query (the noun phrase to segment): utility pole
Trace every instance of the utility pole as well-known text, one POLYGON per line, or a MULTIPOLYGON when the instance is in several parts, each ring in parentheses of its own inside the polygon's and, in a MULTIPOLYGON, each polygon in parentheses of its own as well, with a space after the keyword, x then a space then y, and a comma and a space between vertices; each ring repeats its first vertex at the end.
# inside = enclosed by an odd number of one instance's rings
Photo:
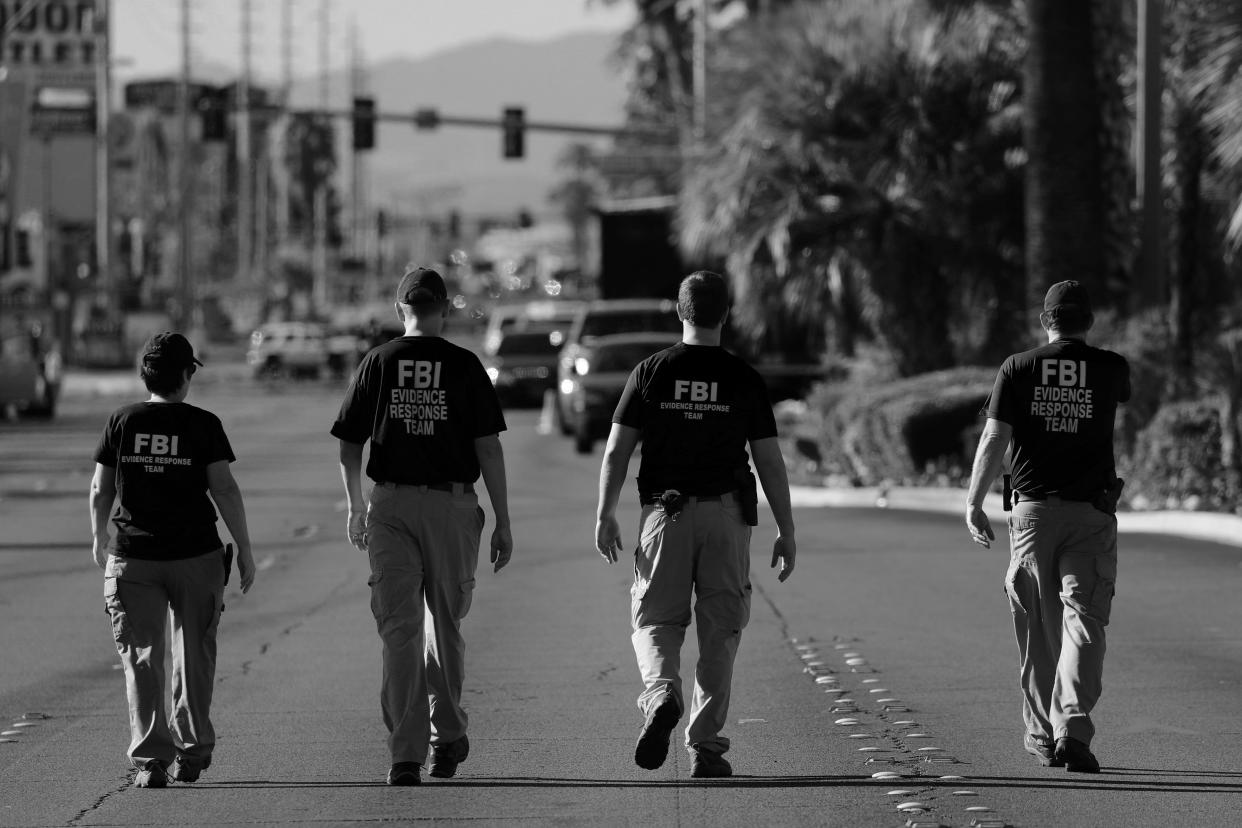
POLYGON ((1164 302, 1166 297, 1161 163, 1162 105, 1162 0, 1138 0, 1138 90, 1136 144, 1137 198, 1141 210, 1139 259, 1136 270, 1136 296, 1140 307, 1150 307, 1164 302))
POLYGON ((294 0, 281 0, 281 72, 280 101, 281 111, 278 147, 278 157, 274 159, 273 169, 276 188, 276 246, 279 250, 288 240, 290 228, 290 174, 285 164, 285 158, 291 119, 290 115, 292 78, 292 40, 293 24, 292 9, 294 0))
POLYGON ((118 311, 118 299, 115 280, 111 265, 112 257, 110 142, 111 92, 111 0, 97 0, 95 22, 96 47, 95 52, 95 115, 96 215, 95 238, 97 286, 104 293, 109 311, 118 311))
MULTIPOLYGON (((365 155, 353 148, 351 142, 350 185, 351 206, 350 211, 350 246, 351 254, 356 257, 362 255, 364 224, 366 174, 365 155)), ((362 57, 356 20, 351 18, 349 46, 349 82, 350 88, 349 101, 367 92, 367 79, 362 57)))
POLYGON ((191 248, 191 195, 194 189, 191 177, 190 100, 191 43, 190 0, 181 0, 180 6, 181 42, 181 62, 177 104, 179 144, 178 154, 177 193, 179 234, 178 245, 179 260, 178 289, 179 301, 177 325, 183 331, 188 329, 193 321, 194 287, 191 272, 192 263, 191 248))
MULTIPOLYGON (((313 231, 314 235, 313 256, 314 299, 317 310, 326 309, 328 302, 327 263, 328 186, 326 181, 317 182, 313 203, 313 231)), ((320 0, 319 27, 319 97, 321 110, 327 110, 329 104, 330 16, 331 0, 320 0)))
POLYGON ((238 252, 236 278, 236 287, 248 286, 252 275, 253 253, 254 201, 254 175, 252 150, 250 99, 253 18, 251 0, 241 0, 241 38, 241 76, 236 88, 235 110, 237 121, 235 136, 235 151, 237 163, 237 208, 236 213, 238 240, 238 252))

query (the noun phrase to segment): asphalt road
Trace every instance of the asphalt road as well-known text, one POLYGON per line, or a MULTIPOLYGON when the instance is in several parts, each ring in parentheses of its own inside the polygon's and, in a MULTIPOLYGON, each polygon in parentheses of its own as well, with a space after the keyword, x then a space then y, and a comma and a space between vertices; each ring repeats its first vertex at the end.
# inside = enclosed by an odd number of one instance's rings
MULTIPOLYGON (((800 558, 794 578, 780 585, 767 565, 774 528, 765 514, 752 546, 755 598, 737 669, 730 730, 734 779, 690 780, 688 758, 680 750, 656 773, 632 765, 639 681, 628 639, 628 565, 606 566, 591 548, 599 456, 578 457, 567 440, 537 433, 538 411, 512 411, 505 436, 516 547, 512 565, 497 575, 483 564, 467 629, 472 753, 455 779, 403 790, 383 786, 388 761, 378 706, 379 644, 369 612, 366 560, 344 543, 344 513, 333 440, 327 434, 342 388, 328 383, 258 387, 247 382, 208 382, 190 400, 220 413, 240 458, 233 468, 245 495, 260 573, 251 594, 230 593, 222 623, 215 719, 220 738, 215 762, 199 783, 157 791, 130 789, 123 684, 102 603, 102 575, 89 560, 88 486, 94 442, 115 397, 69 399, 55 424, 0 424, 0 734, 0 825, 349 825, 378 823, 904 826, 909 818, 941 825, 1142 826, 1237 825, 1242 799, 1242 552, 1233 548, 1156 536, 1125 537, 1095 749, 1105 772, 1093 778, 1040 767, 1022 750, 1015 649, 1002 585, 1007 547, 975 548, 955 517, 874 509, 799 509, 800 558), (909 801, 926 806, 914 818, 897 808, 909 801)), ((636 541, 637 504, 631 487, 621 515, 624 541, 636 541)))

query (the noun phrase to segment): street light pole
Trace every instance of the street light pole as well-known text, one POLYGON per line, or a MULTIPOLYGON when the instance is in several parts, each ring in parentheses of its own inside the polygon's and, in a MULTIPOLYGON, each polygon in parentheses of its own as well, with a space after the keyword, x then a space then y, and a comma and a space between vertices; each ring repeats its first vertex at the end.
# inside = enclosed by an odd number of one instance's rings
POLYGON ((190 200, 193 189, 190 176, 190 71, 191 61, 190 38, 190 0, 181 0, 181 66, 177 105, 179 141, 177 187, 179 242, 178 318, 174 321, 181 330, 187 330, 192 322, 193 285, 192 281, 191 232, 190 200))

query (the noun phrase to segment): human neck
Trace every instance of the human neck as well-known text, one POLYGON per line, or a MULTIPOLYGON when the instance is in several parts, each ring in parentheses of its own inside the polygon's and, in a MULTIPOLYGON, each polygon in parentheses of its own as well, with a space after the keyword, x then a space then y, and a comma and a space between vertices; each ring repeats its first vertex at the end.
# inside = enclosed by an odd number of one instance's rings
POLYGON ((1053 330, 1047 330, 1048 341, 1050 344, 1059 341, 1077 341, 1086 344, 1086 332, 1072 333, 1064 333, 1053 330))
POLYGON ((166 396, 152 392, 147 402, 152 403, 179 403, 184 401, 188 393, 188 388, 183 388, 166 396))
POLYGON ((709 328, 697 327, 683 321, 683 334, 682 343, 690 345, 717 346, 721 345, 721 327, 709 328))

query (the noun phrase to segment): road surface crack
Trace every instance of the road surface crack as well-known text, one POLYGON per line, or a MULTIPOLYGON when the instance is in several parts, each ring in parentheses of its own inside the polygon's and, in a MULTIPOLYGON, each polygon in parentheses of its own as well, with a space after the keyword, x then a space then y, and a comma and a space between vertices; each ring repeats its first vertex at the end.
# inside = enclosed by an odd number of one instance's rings
POLYGON ((69 821, 68 825, 80 825, 85 818, 93 812, 97 810, 111 797, 124 791, 129 788, 132 783, 130 779, 127 779, 124 784, 114 789, 105 792, 92 804, 78 813, 69 821))

